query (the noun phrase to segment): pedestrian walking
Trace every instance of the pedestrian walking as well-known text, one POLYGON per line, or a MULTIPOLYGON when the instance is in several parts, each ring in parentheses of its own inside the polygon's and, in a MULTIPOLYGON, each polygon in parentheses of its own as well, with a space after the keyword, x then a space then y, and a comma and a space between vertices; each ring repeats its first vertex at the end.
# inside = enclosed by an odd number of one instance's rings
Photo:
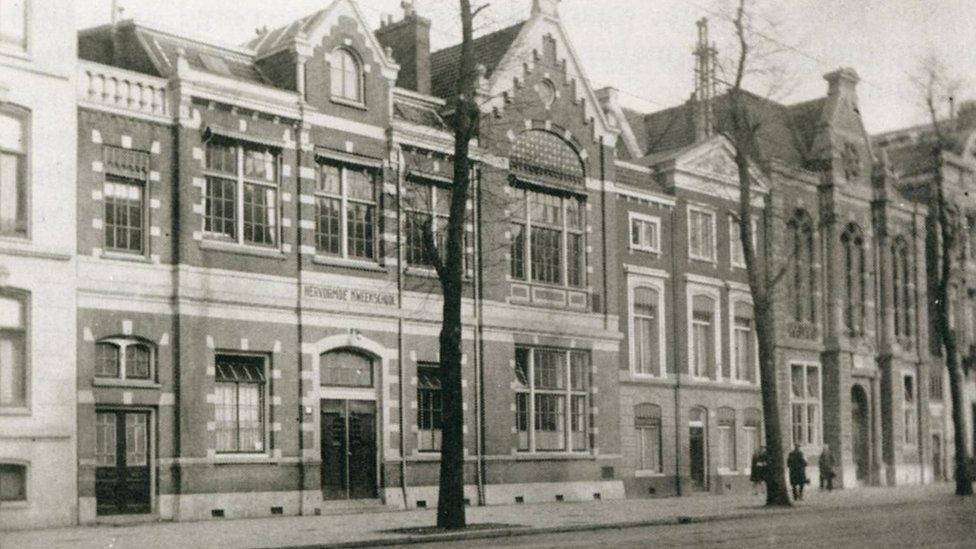
POLYGON ((806 470, 807 462, 800 448, 800 444, 796 444, 794 450, 788 454, 787 464, 789 472, 789 478, 792 490, 794 500, 803 500, 803 490, 808 481, 806 475, 806 470))
POLYGON ((832 482, 835 475, 834 469, 835 465, 835 459, 831 452, 828 444, 824 444, 818 462, 820 477, 820 489, 823 490, 825 486, 828 491, 832 491, 833 484, 832 482))
POLYGON ((758 495, 765 492, 765 486, 766 474, 768 466, 768 456, 765 447, 761 447, 758 451, 753 454, 751 463, 750 476, 750 481, 752 482, 754 495, 758 495))

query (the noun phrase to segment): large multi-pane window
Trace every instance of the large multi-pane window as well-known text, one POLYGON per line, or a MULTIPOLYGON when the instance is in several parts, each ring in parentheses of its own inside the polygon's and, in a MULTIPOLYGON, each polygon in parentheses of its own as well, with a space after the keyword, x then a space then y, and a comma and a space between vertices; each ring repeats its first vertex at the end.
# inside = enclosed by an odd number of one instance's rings
POLYGON ((125 339, 108 339, 100 341, 96 345, 95 376, 101 378, 134 379, 147 380, 153 378, 153 350, 149 345, 139 340, 125 339))
POLYGON ((708 295, 697 294, 692 296, 691 302, 690 373, 693 377, 706 378, 713 378, 715 374, 716 358, 716 325, 718 303, 716 299, 708 295))
POLYGON ((659 306, 661 301, 659 291, 655 288, 640 286, 633 289, 632 298, 633 348, 633 357, 634 373, 656 376, 660 375, 660 318, 659 306))
MULTIPOLYGON (((405 224, 404 230, 406 239, 405 260, 410 265, 425 267, 433 267, 432 258, 428 256, 425 240, 425 231, 431 230, 436 249, 443 261, 445 256, 446 246, 446 228, 449 220, 452 195, 451 189, 437 185, 408 180, 405 186, 404 198, 405 224)), ((463 244, 465 270, 472 264, 472 251, 469 247, 471 236, 466 218, 463 244)))
POLYGON ((634 425, 636 433, 638 453, 638 470, 656 473, 663 473, 662 458, 662 443, 661 410, 660 406, 648 403, 635 405, 634 412, 634 425))
POLYGON ((716 261, 715 216, 713 212, 694 207, 688 207, 688 216, 689 258, 706 261, 716 261))
POLYGON ((440 364, 434 363, 418 363, 417 380, 417 407, 418 449, 422 451, 437 451, 441 450, 442 404, 441 389, 442 385, 440 364))
POLYGON ((249 245, 274 246, 278 245, 278 198, 279 158, 278 153, 266 147, 237 144, 220 140, 213 140, 207 143, 206 158, 206 180, 204 230, 209 236, 249 245))
POLYGON ((584 242, 585 218, 585 205, 582 199, 571 196, 567 196, 517 187, 512 188, 514 196, 511 230, 511 276, 515 279, 552 284, 580 287, 584 284, 585 247, 584 242))
POLYGON ((865 329, 866 315, 865 301, 868 297, 866 277, 866 254, 863 235, 859 227, 855 225, 850 225, 841 237, 844 256, 844 278, 845 282, 844 309, 844 321, 850 335, 855 336, 863 335, 865 329))
POLYGON ((219 354, 215 356, 216 428, 216 451, 224 453, 259 453, 265 451, 265 417, 264 408, 265 370, 265 358, 260 356, 219 354))
POLYGON ((515 352, 516 396, 516 428, 518 435, 518 449, 522 451, 582 451, 588 449, 588 417, 587 390, 589 385, 590 357, 588 352, 537 348, 517 347, 515 352))
POLYGON ((808 213, 802 210, 797 210, 788 224, 788 229, 790 241, 790 259, 791 275, 789 290, 792 317, 795 321, 812 323, 816 322, 816 275, 814 263, 815 244, 813 224, 808 213))
POLYGON ((316 193, 316 247, 317 253, 351 259, 372 260, 376 257, 375 243, 378 224, 377 189, 377 173, 368 168, 336 163, 321 163, 318 168, 319 172, 316 193))
POLYGON ((3 0, 0 4, 0 46, 20 51, 27 50, 27 0, 3 0))
POLYGON ((792 364, 791 369, 791 420, 793 443, 804 445, 816 445, 820 443, 821 410, 820 367, 815 364, 792 364))
POLYGON ((750 303, 742 301, 736 301, 732 303, 733 323, 733 329, 731 378, 736 380, 752 382, 756 381, 757 362, 756 357, 756 338, 754 328, 754 321, 753 308, 750 303))
POLYGON ((145 218, 144 186, 141 182, 119 178, 109 177, 103 185, 105 248, 109 250, 136 253, 142 253, 144 248, 145 232, 144 228, 145 218))
POLYGON ((24 407, 27 403, 27 363, 26 353, 27 331, 27 299, 23 296, 0 292, 0 407, 24 407))
POLYGON ((898 237, 892 245, 892 276, 895 336, 899 338, 911 338, 913 325, 911 312, 912 294, 911 258, 908 244, 904 238, 898 237))
MULTIPOLYGON (((27 189, 27 156, 28 116, 25 110, 0 106, 0 235, 25 236, 27 231, 26 203, 27 189)), ((3 24, 0 17, 0 29, 3 24)))
POLYGON ((736 469, 735 411, 730 408, 719 408, 718 413, 717 431, 718 437, 718 468, 722 470, 732 471, 736 469))
POLYGON ((917 435, 918 431, 916 411, 916 389, 914 376, 906 375, 903 378, 904 400, 904 440, 906 445, 912 445, 917 444, 917 435))
POLYGON ((332 98, 338 98, 359 103, 363 103, 362 69, 359 61, 355 54, 345 48, 340 48, 332 52, 330 66, 330 89, 332 98))

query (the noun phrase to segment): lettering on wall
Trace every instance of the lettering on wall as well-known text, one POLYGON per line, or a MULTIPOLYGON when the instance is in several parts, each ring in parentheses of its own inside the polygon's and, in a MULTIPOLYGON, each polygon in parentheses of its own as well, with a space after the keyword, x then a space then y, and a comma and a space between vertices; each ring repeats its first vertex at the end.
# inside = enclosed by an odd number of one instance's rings
POLYGON ((397 303, 395 293, 330 285, 310 284, 304 284, 303 293, 305 297, 315 299, 370 304, 395 307, 397 303))

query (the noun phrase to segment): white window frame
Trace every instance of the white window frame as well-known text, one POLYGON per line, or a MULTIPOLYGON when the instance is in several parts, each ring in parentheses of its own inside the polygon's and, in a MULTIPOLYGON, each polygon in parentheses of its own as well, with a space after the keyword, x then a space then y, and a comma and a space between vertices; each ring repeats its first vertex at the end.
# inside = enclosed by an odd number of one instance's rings
POLYGON ((659 274, 652 275, 648 274, 629 274, 627 280, 629 358, 630 372, 634 377, 654 378, 658 379, 666 377, 666 369, 667 345, 665 323, 665 281, 668 275, 662 270, 659 274), (656 375, 642 372, 637 361, 634 314, 634 299, 635 289, 645 287, 653 289, 658 292, 657 316, 658 332, 658 363, 659 371, 656 375))
POLYGON ((378 171, 370 167, 327 160, 319 160, 316 170, 316 178, 322 177, 321 171, 324 166, 329 165, 339 169, 340 179, 340 191, 339 195, 318 190, 318 182, 316 182, 316 189, 313 193, 316 203, 313 203, 315 213, 314 226, 315 244, 315 256, 321 258, 366 264, 377 264, 381 261, 379 248, 382 240, 379 231, 383 212, 380 207, 382 187, 382 176, 378 171), (348 213, 350 209, 350 203, 359 204, 370 204, 374 209, 374 218, 371 237, 373 249, 372 257, 351 256, 349 252, 349 240, 348 213), (339 222, 340 244, 340 251, 338 255, 319 249, 317 240, 317 236, 319 232, 317 202, 318 198, 340 200, 340 218, 339 222), (373 188, 373 202, 349 197, 349 170, 363 170, 371 175, 373 188))
POLYGON ((235 185, 235 234, 233 239, 229 240, 225 234, 206 230, 206 221, 207 185, 211 184, 208 179, 232 180, 227 173, 204 168, 205 184, 202 203, 204 212, 200 220, 202 234, 211 241, 227 243, 246 248, 278 251, 282 249, 283 232, 282 219, 282 187, 281 183, 282 179, 281 169, 283 164, 283 156, 280 150, 275 151, 274 147, 263 147, 272 152, 275 158, 275 181, 266 181, 244 175, 244 150, 250 146, 259 148, 262 146, 240 141, 230 141, 235 149, 237 168, 233 178, 235 185), (274 243, 269 245, 246 241, 244 225, 244 192, 245 184, 255 185, 262 188, 273 188, 275 192, 275 199, 274 210, 275 214, 274 243))
MULTIPOLYGON (((664 438, 663 427, 663 417, 658 417, 657 427, 658 435, 656 442, 658 453, 657 459, 658 465, 658 469, 649 469, 644 467, 645 457, 644 451, 645 445, 644 443, 647 432, 651 428, 644 426, 639 427, 634 424, 634 436, 636 444, 636 451, 634 456, 636 461, 635 478, 664 476, 664 468, 663 459, 664 455, 663 442, 664 438)), ((650 403, 641 402, 633 407, 636 423, 636 408, 642 404, 652 404, 650 403)), ((664 410, 660 405, 656 405, 660 413, 664 410)))
MULTIPOLYGON (((793 439, 794 430, 792 408, 794 404, 803 404, 802 436, 803 440, 799 441, 800 447, 822 446, 823 436, 823 402, 822 398, 823 386, 822 367, 820 363, 809 361, 789 361, 789 383, 790 407, 789 414, 791 439, 793 439), (793 395, 792 384, 793 367, 800 366, 804 368, 803 385, 804 397, 798 398, 793 395), (809 368, 816 368, 818 380, 818 394, 814 402, 810 397, 806 396, 808 392, 807 387, 808 372, 809 368), (815 424, 817 431, 814 442, 807 442, 810 438, 807 428, 810 422, 807 416, 809 404, 817 404, 817 416, 815 424)), ((794 445, 798 443, 795 439, 791 441, 794 445)))
MULTIPOLYGON (((263 359, 263 372, 266 379, 259 384, 259 394, 261 399, 260 412, 261 410, 262 443, 263 449, 257 452, 235 451, 222 451, 217 449, 216 431, 211 432, 211 447, 217 460, 232 461, 236 459, 262 458, 273 455, 270 435, 272 428, 270 413, 271 388, 270 383, 272 379, 271 372, 272 358, 270 354, 218 350, 212 354, 211 363, 216 369, 216 360, 218 356, 233 356, 258 357, 263 359)), ((213 378, 213 396, 217 396, 216 387, 218 383, 233 383, 218 381, 213 378)), ((240 401, 237 400, 237 414, 240 410, 240 401)))
POLYGON ((725 424, 723 419, 718 417, 718 413, 727 407, 721 407, 716 410, 716 417, 715 422, 718 459, 717 468, 719 472, 728 474, 737 470, 738 457, 737 446, 737 431, 738 415, 734 409, 729 408, 733 413, 731 425, 725 424), (730 437, 730 448, 725 447, 722 442, 721 432, 726 428, 729 429, 730 437), (722 463, 727 457, 731 457, 731 466, 722 463), (731 450, 731 456, 727 455, 731 450))
POLYGON ((118 361, 119 373, 116 377, 101 376, 93 372, 93 377, 101 381, 108 380, 116 380, 134 382, 155 382, 156 378, 156 350, 154 345, 147 341, 137 338, 121 337, 110 337, 101 339, 96 342, 96 362, 97 360, 97 346, 100 344, 110 344, 115 345, 118 349, 119 357, 118 361), (126 348, 134 345, 140 345, 147 348, 149 352, 149 374, 147 378, 128 378, 128 367, 125 354, 126 348))
POLYGON ((687 227, 688 235, 687 242, 689 259, 713 263, 717 263, 717 253, 716 214, 715 210, 695 205, 688 204, 687 209, 687 227), (700 254, 698 250, 693 249, 691 243, 691 239, 693 223, 693 213, 695 213, 710 217, 711 221, 711 243, 710 247, 711 253, 711 257, 700 254))
POLYGON ((759 385, 758 337, 756 329, 755 311, 753 309, 752 329, 753 355, 755 362, 754 383, 744 379, 740 379, 739 371, 741 366, 738 362, 738 356, 735 351, 737 330, 735 312, 735 306, 740 303, 755 308, 749 292, 738 290, 729 290, 728 323, 728 332, 730 348, 730 377, 728 381, 751 385, 759 385))
MULTIPOLYGON (((365 64, 359 53, 347 46, 343 45, 336 48, 331 51, 328 57, 329 71, 329 96, 331 101, 336 103, 359 107, 365 107, 365 64), (345 96, 344 92, 336 93, 333 90, 335 84, 332 80, 336 71, 343 73, 342 68, 337 66, 341 57, 342 52, 351 58, 356 67, 358 80, 358 98, 350 98, 345 96)), ((345 80, 341 84, 341 89, 345 91, 345 80)))
POLYGON ((33 323, 32 296, 29 291, 11 287, 4 288, 0 286, 0 298, 19 302, 22 316, 20 327, 1 327, 0 331, 10 330, 20 333, 23 338, 22 374, 23 394, 23 401, 6 404, 0 404, 0 415, 19 415, 28 412, 32 409, 32 384, 33 380, 32 371, 32 329, 33 323))
MULTIPOLYGON (((660 253, 661 229, 661 222, 659 217, 649 215, 636 212, 629 212, 628 217, 628 236, 629 248, 633 250, 658 254, 660 253), (647 243, 643 242, 636 244, 633 241, 633 227, 635 222, 649 224, 655 227, 655 234, 654 242, 647 243)), ((644 233, 640 233, 642 237, 644 233)))
MULTIPOLYGON (((729 214, 730 265, 735 268, 747 268, 744 252, 739 236, 738 218, 736 214, 729 214), (739 244, 738 251, 735 247, 739 244)), ((757 244, 757 223, 755 217, 751 218, 752 232, 752 240, 754 251, 757 244)))
MULTIPOLYGON (((515 349, 526 349, 528 357, 527 387, 514 390, 512 395, 527 394, 527 419, 528 449, 519 449, 516 443, 516 452, 521 455, 530 454, 588 454, 594 451, 589 439, 592 432, 590 425, 592 398, 590 392, 590 381, 587 379, 585 389, 572 389, 572 352, 583 352, 589 355, 589 371, 584 373, 588 376, 593 371, 592 352, 585 349, 566 349, 541 346, 517 345, 515 349), (563 449, 537 449, 537 431, 535 426, 536 416, 536 397, 540 394, 558 395, 564 397, 563 418, 563 449), (535 388, 535 376, 536 372, 535 355, 536 350, 556 352, 562 354, 565 360, 565 387, 561 389, 535 388), (585 413, 583 429, 584 449, 575 450, 572 427, 572 404, 574 397, 583 397, 585 413)), ((517 421, 513 426, 513 432, 518 436, 517 421)), ((513 412, 517 405, 513 404, 513 412)))
POLYGON ((32 40, 31 24, 33 7, 32 0, 22 0, 23 6, 23 35, 24 33, 23 47, 6 41, 0 41, 0 53, 21 58, 28 58, 31 52, 32 40))
POLYGON ((586 290, 589 281, 587 244, 588 210, 588 197, 584 195, 565 195, 546 188, 521 185, 514 185, 509 188, 521 189, 525 217, 519 218, 510 215, 509 224, 521 225, 523 232, 523 277, 514 277, 511 273, 511 265, 515 259, 510 257, 508 276, 511 280, 536 285, 573 290, 586 290), (533 255, 532 242, 532 233, 535 228, 560 231, 560 280, 556 282, 536 280, 532 262, 533 255), (561 222, 560 226, 548 225, 532 220, 531 205, 531 193, 559 198, 560 202, 561 222), (578 264, 580 278, 578 286, 569 283, 570 264, 569 241, 571 235, 579 236, 581 241, 580 257, 575 259, 578 264), (570 228, 567 212, 569 201, 577 201, 581 217, 581 226, 577 228, 570 228))
POLYGON ((686 373, 692 380, 720 380, 722 365, 722 338, 721 291, 717 280, 715 285, 688 281, 686 285, 687 349, 687 364, 686 373), (695 342, 694 337, 694 315, 693 298, 698 295, 709 297, 714 301, 712 334, 713 332, 713 344, 715 377, 699 376, 694 373, 695 342))

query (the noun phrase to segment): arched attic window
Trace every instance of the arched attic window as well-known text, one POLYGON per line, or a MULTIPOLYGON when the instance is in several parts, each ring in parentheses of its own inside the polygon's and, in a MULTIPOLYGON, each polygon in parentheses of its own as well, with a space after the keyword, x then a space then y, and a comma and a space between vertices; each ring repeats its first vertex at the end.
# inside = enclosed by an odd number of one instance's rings
POLYGON ((330 89, 332 98, 359 103, 363 103, 363 76, 361 63, 357 55, 347 48, 338 48, 332 52, 330 64, 330 89))
POLYGON ((581 156, 571 144, 554 133, 544 130, 528 130, 521 133, 515 141, 510 157, 510 167, 516 176, 520 174, 533 178, 576 186, 585 186, 585 170, 581 156))

